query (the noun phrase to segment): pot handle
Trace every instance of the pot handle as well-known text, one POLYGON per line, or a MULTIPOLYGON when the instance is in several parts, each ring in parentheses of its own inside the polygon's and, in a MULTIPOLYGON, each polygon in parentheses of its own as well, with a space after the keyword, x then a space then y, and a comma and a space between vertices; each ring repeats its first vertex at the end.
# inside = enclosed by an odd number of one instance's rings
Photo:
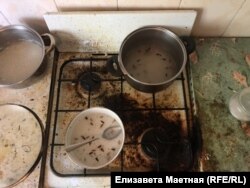
POLYGON ((118 56, 117 55, 113 55, 107 62, 106 67, 107 65, 107 70, 114 76, 119 77, 123 75, 121 70, 119 66, 118 60, 118 56))
POLYGON ((186 36, 181 36, 180 38, 185 46, 187 53, 190 54, 195 51, 196 47, 195 41, 192 37, 186 36))
POLYGON ((44 41, 45 45, 48 44, 50 45, 45 49, 45 55, 46 55, 54 49, 55 45, 55 39, 52 35, 48 33, 45 33, 41 35, 41 36, 44 41))

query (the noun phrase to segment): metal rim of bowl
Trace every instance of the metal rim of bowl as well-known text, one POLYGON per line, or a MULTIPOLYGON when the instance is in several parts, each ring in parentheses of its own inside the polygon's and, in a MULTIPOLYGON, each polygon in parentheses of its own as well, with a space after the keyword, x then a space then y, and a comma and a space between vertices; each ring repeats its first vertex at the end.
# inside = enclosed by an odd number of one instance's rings
POLYGON ((39 152, 37 157, 33 164, 27 172, 26 174, 25 174, 18 180, 14 183, 9 185, 6 187, 4 188, 10 188, 14 187, 25 180, 33 171, 35 169, 39 162, 42 156, 42 154, 44 150, 44 145, 45 141, 44 136, 45 136, 44 129, 42 122, 39 117, 34 111, 27 107, 23 105, 19 104, 9 103, 5 103, 7 104, 0 104, 0 108, 2 106, 12 105, 10 106, 17 106, 22 108, 32 114, 37 121, 39 125, 41 133, 42 138, 40 152, 39 152))

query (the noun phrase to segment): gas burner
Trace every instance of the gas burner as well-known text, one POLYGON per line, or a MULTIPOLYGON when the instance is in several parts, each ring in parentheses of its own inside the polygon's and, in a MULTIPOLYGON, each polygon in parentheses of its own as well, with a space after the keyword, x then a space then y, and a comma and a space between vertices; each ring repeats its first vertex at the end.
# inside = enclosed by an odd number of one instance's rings
POLYGON ((85 72, 81 74, 80 75, 77 82, 77 91, 82 97, 87 98, 89 94, 90 94, 92 98, 96 98, 102 94, 105 90, 105 89, 102 85, 101 78, 98 73, 92 72, 85 72))
POLYGON ((161 157, 166 151, 166 141, 167 143, 166 135, 165 131, 161 129, 157 128, 152 128, 145 131, 144 132, 141 137, 141 147, 142 151, 144 154, 152 159, 158 159, 160 155, 161 157))
POLYGON ((88 72, 81 74, 79 78, 79 83, 83 88, 84 89, 88 91, 95 91, 100 89, 101 84, 101 80, 100 76, 96 73, 88 72))
POLYGON ((139 149, 146 160, 150 161, 155 160, 159 162, 157 163, 161 165, 157 167, 157 168, 164 171, 168 170, 173 171, 181 171, 188 170, 191 166, 193 158, 192 153, 191 145, 189 141, 188 140, 183 138, 179 139, 174 139, 170 137, 168 137, 167 133, 164 129, 156 128, 152 128, 147 130, 142 134, 140 139, 141 143, 141 147, 139 149))

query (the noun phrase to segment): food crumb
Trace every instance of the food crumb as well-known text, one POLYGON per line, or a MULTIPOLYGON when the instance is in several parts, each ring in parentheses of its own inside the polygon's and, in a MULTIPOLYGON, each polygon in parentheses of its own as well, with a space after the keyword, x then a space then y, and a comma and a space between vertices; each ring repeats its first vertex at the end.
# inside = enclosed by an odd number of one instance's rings
POLYGON ((246 64, 247 63, 250 67, 250 54, 247 54, 245 57, 246 64))
POLYGON ((105 122, 102 120, 101 119, 101 123, 100 128, 102 128, 105 122))
POLYGON ((233 79, 235 80, 241 85, 245 87, 248 87, 247 79, 246 76, 242 75, 241 73, 237 71, 233 71, 233 79))
POLYGON ((250 137, 250 123, 244 122, 241 124, 241 126, 243 130, 246 135, 246 136, 250 137))
POLYGON ((198 63, 199 59, 198 58, 197 52, 195 51, 193 52, 189 55, 189 58, 193 64, 194 64, 198 63))

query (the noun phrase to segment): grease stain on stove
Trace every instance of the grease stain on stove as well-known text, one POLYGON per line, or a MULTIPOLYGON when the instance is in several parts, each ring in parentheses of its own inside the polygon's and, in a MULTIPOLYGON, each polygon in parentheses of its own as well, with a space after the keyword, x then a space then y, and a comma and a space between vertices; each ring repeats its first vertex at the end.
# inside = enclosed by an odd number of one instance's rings
MULTIPOLYGON (((71 55, 62 53, 59 59, 59 68, 61 65, 62 75, 62 79, 59 97, 59 109, 70 110, 67 112, 62 112, 58 113, 58 117, 56 143, 64 143, 64 139, 67 127, 72 119, 78 113, 73 110, 83 110, 89 107, 100 106, 106 107, 116 112, 122 120, 125 128, 125 144, 122 153, 110 164, 106 167, 96 170, 87 170, 86 174, 105 174, 111 171, 119 171, 122 169, 125 171, 137 171, 168 170, 179 171, 190 170, 190 163, 192 157, 191 145, 188 139, 188 128, 185 110, 173 110, 184 107, 184 98, 182 80, 180 79, 176 81, 165 90, 157 93, 155 95, 147 93, 140 92, 131 87, 125 80, 120 77, 115 77, 107 71, 106 64, 106 60, 110 58, 109 56, 98 55, 81 59, 79 54, 71 55), (148 155, 141 145, 146 145, 150 149, 147 143, 143 143, 142 139, 145 131, 149 129, 161 130, 164 134, 163 144, 158 142, 162 141, 161 135, 156 135, 157 139, 159 137, 161 141, 156 140, 156 146, 157 150, 161 150, 162 145, 168 149, 161 157, 155 158, 148 155), (97 95, 93 95, 94 91, 89 91, 79 86, 79 76, 86 74, 99 74, 101 85, 98 90, 101 94, 97 95), (76 56, 74 60, 68 61, 72 56, 76 56), (84 92, 84 95, 79 93, 79 88, 84 92), (167 163, 164 162, 163 158, 168 159, 167 163)), ((52 160, 56 171, 63 174, 81 174, 82 172, 78 167, 72 164, 64 153, 64 147, 55 147, 53 152, 57 154, 57 158, 52 160)))
MULTIPOLYGON (((172 116, 172 121, 167 118, 165 112, 165 118, 162 112, 146 111, 138 111, 134 110, 130 111, 126 111, 126 107, 130 107, 132 109, 138 109, 139 105, 138 101, 134 99, 129 95, 116 95, 104 98, 103 106, 104 106, 113 110, 119 115, 124 123, 125 130, 126 134, 125 141, 128 145, 125 146, 123 155, 124 157, 124 169, 132 169, 141 171, 145 170, 149 171, 152 170, 156 170, 156 159, 153 159, 146 154, 145 153, 142 148, 143 143, 141 142, 145 131, 150 129, 157 130, 157 129, 164 133, 165 144, 162 144, 163 147, 169 147, 171 151, 169 154, 162 153, 169 156, 166 157, 173 158, 179 155, 184 151, 174 151, 173 147, 170 143, 176 142, 178 146, 182 141, 181 127, 182 122, 180 114, 176 113, 169 113, 169 116, 172 116), (173 117, 177 118, 173 122, 173 117), (125 108, 123 104, 127 104, 125 108), (122 105, 125 109, 121 109, 122 105), (128 144, 133 142, 134 144, 128 144)), ((171 166, 169 162, 167 165, 168 170, 182 170, 187 169, 187 165, 177 165, 177 161, 171 166)), ((160 146, 157 143, 158 151, 160 146)), ((178 161, 180 163, 184 158, 178 161)))

